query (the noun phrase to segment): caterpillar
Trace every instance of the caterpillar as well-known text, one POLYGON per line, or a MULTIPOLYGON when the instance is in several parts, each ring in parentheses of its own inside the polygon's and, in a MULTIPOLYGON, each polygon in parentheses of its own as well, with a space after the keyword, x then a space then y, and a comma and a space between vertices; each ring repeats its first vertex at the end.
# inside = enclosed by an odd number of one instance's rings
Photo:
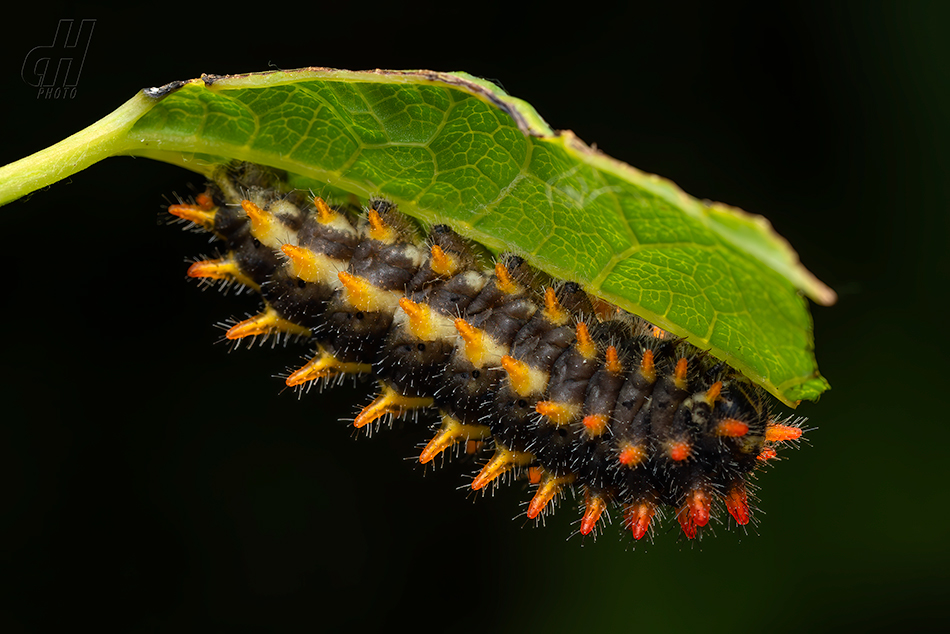
POLYGON ((801 419, 775 417, 768 394, 724 363, 642 319, 586 293, 577 283, 547 278, 514 253, 494 257, 441 224, 424 232, 385 198, 331 205, 320 197, 288 187, 283 173, 249 163, 219 169, 203 193, 167 208, 173 218, 213 235, 222 245, 218 256, 193 262, 186 274, 207 284, 252 289, 260 294, 264 309, 256 316, 229 325, 226 340, 295 340, 312 345, 312 358, 285 378, 287 386, 332 385, 350 376, 370 376, 379 386, 379 394, 354 417, 353 426, 369 432, 402 416, 433 413, 437 430, 417 458, 424 466, 457 453, 477 454, 482 466, 469 483, 473 491, 486 491, 504 481, 526 478, 534 490, 524 515, 541 520, 570 492, 583 501, 578 532, 595 537, 613 509, 620 509, 625 527, 637 541, 651 535, 663 517, 672 513, 686 538, 697 539, 713 520, 743 526, 753 520, 753 473, 802 436, 801 419))

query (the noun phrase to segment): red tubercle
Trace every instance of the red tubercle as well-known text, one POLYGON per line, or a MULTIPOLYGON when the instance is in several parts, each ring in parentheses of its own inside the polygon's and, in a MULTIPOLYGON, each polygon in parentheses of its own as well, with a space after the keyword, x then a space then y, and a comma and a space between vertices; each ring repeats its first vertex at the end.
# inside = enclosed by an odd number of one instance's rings
POLYGON ((215 207, 214 202, 211 196, 206 193, 201 193, 196 196, 196 200, 197 206, 201 209, 205 211, 209 211, 215 207))
POLYGON ((770 442, 780 442, 800 439, 804 431, 799 427, 776 424, 770 424, 766 431, 766 440, 770 442))
POLYGON ((679 462, 684 461, 690 457, 691 449, 689 442, 680 441, 672 444, 669 449, 669 455, 672 460, 679 462))
POLYGON ((536 484, 540 483, 543 475, 541 469, 538 467, 530 467, 528 470, 528 477, 530 484, 536 484))
POLYGON ((625 513, 625 522, 632 532, 634 539, 640 540, 648 533, 651 522, 656 510, 654 505, 648 502, 641 502, 628 507, 625 513))
POLYGON ((766 447, 757 455, 757 460, 765 462, 769 460, 777 458, 777 453, 774 448, 766 447))
POLYGON ((584 514, 581 522, 580 533, 585 536, 593 532, 596 525, 602 514, 606 508, 606 503, 605 499, 598 495, 594 494, 588 496, 584 514))
POLYGON ((724 500, 727 510, 739 525, 744 525, 748 524, 750 517, 747 492, 744 484, 740 482, 734 485, 726 496, 724 500))
POLYGON ((716 432, 720 437, 740 437, 745 436, 748 432, 749 428, 748 424, 733 418, 728 418, 723 420, 717 425, 716 432))
POLYGON ((710 501, 705 492, 701 489, 694 489, 689 496, 689 514, 691 522, 696 526, 701 527, 705 526, 709 522, 710 516, 710 501))
POLYGON ((681 526, 681 528, 686 537, 691 540, 696 538, 697 532, 697 525, 693 522, 692 515, 688 507, 683 507, 678 513, 677 518, 681 526))

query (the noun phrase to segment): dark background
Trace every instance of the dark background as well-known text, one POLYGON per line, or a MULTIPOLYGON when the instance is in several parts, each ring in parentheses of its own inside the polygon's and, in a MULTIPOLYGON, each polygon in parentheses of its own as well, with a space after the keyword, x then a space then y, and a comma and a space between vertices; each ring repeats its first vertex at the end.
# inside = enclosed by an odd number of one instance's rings
POLYGON ((211 251, 204 238, 164 226, 163 207, 202 184, 189 172, 143 159, 112 158, 3 210, 0 470, 0 627, 6 632, 46 631, 69 624, 92 624, 104 631, 399 629, 474 631, 756 631, 926 630, 945 624, 948 592, 946 306, 950 116, 950 4, 919 2, 790 3, 766 9, 748 4, 579 6, 569 13, 515 11, 513 3, 408 8, 312 3, 304 12, 277 5, 255 9, 138 6, 116 12, 87 3, 45 3, 9 24, 0 46, 3 91, 1 165, 48 146, 107 114, 141 88, 196 76, 305 66, 461 70, 494 80, 534 105, 554 128, 569 129, 617 158, 672 179, 688 192, 766 215, 798 250, 806 266, 841 294, 838 306, 813 309, 819 365, 834 389, 797 412, 811 419, 807 444, 761 476, 760 525, 689 543, 668 520, 652 544, 633 544, 615 521, 596 542, 574 535, 576 514, 567 502, 542 530, 512 520, 529 493, 514 487, 477 501, 458 489, 472 466, 453 464, 428 474, 408 459, 427 435, 419 425, 356 439, 343 421, 365 402, 365 386, 296 398, 274 375, 299 362, 304 348, 229 352, 214 322, 256 310, 253 298, 204 293, 184 279, 185 257, 211 251), (59 18, 98 19, 75 100, 43 101, 20 78, 21 62, 32 47, 49 44, 59 18))

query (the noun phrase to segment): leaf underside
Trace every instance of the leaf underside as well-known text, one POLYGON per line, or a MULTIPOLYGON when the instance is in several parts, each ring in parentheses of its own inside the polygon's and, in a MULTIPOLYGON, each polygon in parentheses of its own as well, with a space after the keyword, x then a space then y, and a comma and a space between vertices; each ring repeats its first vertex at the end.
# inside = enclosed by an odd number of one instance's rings
POLYGON ((812 324, 804 294, 823 304, 833 303, 835 294, 800 265, 796 254, 763 218, 718 204, 706 205, 687 195, 669 181, 643 173, 587 147, 569 132, 553 132, 529 105, 508 95, 496 86, 462 73, 377 71, 355 72, 313 68, 294 71, 203 78, 143 91, 103 121, 92 162, 107 155, 128 154, 168 161, 208 176, 220 164, 237 159, 284 169, 317 194, 351 193, 363 197, 381 194, 424 223, 443 223, 494 251, 513 251, 552 276, 580 283, 588 292, 640 316, 723 359, 788 404, 815 398, 829 387, 818 372, 813 352, 812 324))

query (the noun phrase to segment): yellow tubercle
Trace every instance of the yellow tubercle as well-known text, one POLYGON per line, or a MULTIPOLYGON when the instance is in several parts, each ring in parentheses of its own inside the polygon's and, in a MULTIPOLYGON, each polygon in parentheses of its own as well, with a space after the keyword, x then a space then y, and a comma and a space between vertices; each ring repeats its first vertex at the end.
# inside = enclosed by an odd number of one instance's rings
POLYGON ((330 378, 342 374, 360 374, 372 372, 372 365, 354 362, 342 362, 320 345, 317 355, 300 368, 291 374, 286 380, 286 385, 292 387, 316 380, 330 378))
POLYGON ((686 358, 680 358, 677 363, 674 373, 674 383, 677 388, 683 390, 687 389, 688 385, 687 377, 688 367, 688 362, 686 358))
POLYGON ((413 397, 402 395, 386 383, 381 382, 381 393, 372 403, 363 409, 354 421, 354 427, 361 428, 387 415, 399 416, 413 410, 431 406, 434 400, 430 397, 413 397))
POLYGON ((430 266, 433 271, 438 275, 446 277, 454 275, 458 269, 457 263, 453 257, 448 254, 438 245, 433 245, 431 249, 430 266))
POLYGON ((394 242, 397 236, 396 231, 384 221, 378 212, 374 209, 370 209, 368 216, 369 227, 368 234, 371 239, 388 244, 394 242))
POLYGON ((656 381, 656 372, 654 362, 653 350, 644 351, 640 366, 640 373, 650 384, 656 381))
POLYGON ((555 325, 560 326, 566 324, 570 316, 568 312, 561 306, 557 298, 555 290, 549 286, 545 291, 544 303, 545 305, 543 314, 548 321, 555 325))
POLYGON ((523 292, 523 287, 512 279, 505 265, 498 261, 495 265, 495 282, 498 289, 506 294, 513 295, 523 292))
POLYGON ((583 357, 588 360, 593 360, 597 355, 598 350, 596 344, 590 335, 585 322, 578 322, 576 326, 576 345, 578 350, 583 357))
POLYGON ((557 426, 567 425, 577 417, 581 409, 581 405, 567 402, 545 401, 539 401, 535 406, 536 411, 557 426))
POLYGON ((508 350, 498 344, 482 330, 472 326, 462 318, 454 319, 454 325, 464 343, 462 352, 471 364, 478 369, 490 366, 496 366, 501 363, 502 356, 508 350))
POLYGON ((217 211, 217 207, 213 206, 209 198, 202 199, 203 195, 199 195, 198 200, 198 205, 182 204, 169 205, 168 210, 169 213, 175 216, 192 222, 210 231, 213 229, 217 211))
POLYGON ((243 209, 247 215, 250 222, 250 229, 251 235, 263 244, 274 249, 278 249, 284 244, 295 244, 297 239, 295 232, 281 222, 275 214, 266 211, 252 201, 245 199, 241 203, 243 209))
POLYGON ((414 337, 423 341, 430 341, 434 340, 435 328, 433 312, 426 304, 421 303, 417 303, 406 297, 402 297, 399 301, 399 305, 408 318, 409 330, 414 337))
POLYGON ((309 329, 280 317, 272 307, 268 306, 264 312, 241 322, 230 328, 225 335, 228 340, 235 340, 250 336, 279 334, 284 333, 292 335, 305 336, 312 335, 309 329))
POLYGON ((339 271, 338 277, 344 289, 347 302, 357 310, 369 312, 394 311, 402 295, 398 292, 379 289, 364 278, 352 274, 346 271, 339 271))
POLYGON ((317 219, 320 224, 327 225, 331 224, 335 220, 338 215, 321 197, 315 195, 313 202, 317 212, 317 219))
POLYGON ((423 302, 415 302, 407 297, 401 297, 398 302, 400 310, 394 316, 394 325, 403 328, 416 339, 423 342, 429 342, 445 340, 452 338, 457 334, 453 319, 446 316, 433 309, 423 302))
POLYGON ((316 210, 316 218, 318 223, 335 230, 343 234, 353 236, 357 236, 357 230, 349 220, 345 214, 333 209, 327 204, 325 200, 318 196, 313 199, 314 206, 316 210))
POLYGON ((296 277, 309 283, 323 283, 335 288, 341 288, 341 283, 337 274, 346 269, 347 263, 341 260, 336 260, 328 257, 324 254, 315 252, 302 246, 290 244, 281 245, 281 252, 289 259, 289 272, 296 277))
POLYGON ((260 290, 259 285, 243 273, 238 264, 230 254, 228 257, 220 259, 199 261, 192 264, 187 271, 188 277, 197 278, 232 280, 258 291, 260 290))
POLYGON ((545 473, 530 503, 526 514, 529 519, 534 519, 540 515, 551 501, 553 501, 564 488, 573 482, 575 478, 574 474, 558 477, 545 473))
POLYGON ((530 465, 534 460, 534 456, 528 453, 510 450, 501 445, 497 445, 496 452, 472 482, 472 490, 478 490, 482 489, 498 477, 517 467, 530 465))
POLYGON ((467 441, 481 441, 490 437, 491 433, 489 427, 481 425, 467 425, 462 423, 457 419, 443 412, 442 419, 442 424, 438 432, 426 446, 419 457, 419 462, 423 464, 429 463, 439 454, 460 442, 467 441))
POLYGON ((486 336, 483 331, 472 326, 462 318, 457 318, 454 323, 464 343, 464 353, 470 362, 476 367, 483 367, 484 345, 486 336))
POLYGON ((617 348, 614 346, 608 346, 606 353, 606 360, 605 362, 606 368, 612 375, 619 375, 623 373, 623 366, 619 359, 617 348))
POLYGON ((526 397, 543 393, 546 388, 548 377, 547 373, 536 369, 527 364, 508 355, 504 355, 501 359, 501 364, 507 375, 513 390, 521 397, 526 397))

